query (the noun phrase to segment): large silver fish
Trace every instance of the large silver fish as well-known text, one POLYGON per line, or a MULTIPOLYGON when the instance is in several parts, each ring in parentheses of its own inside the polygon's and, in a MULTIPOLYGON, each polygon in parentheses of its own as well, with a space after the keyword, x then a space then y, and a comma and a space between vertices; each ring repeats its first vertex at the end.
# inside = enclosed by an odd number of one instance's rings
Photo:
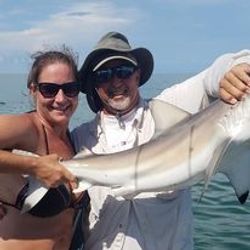
MULTIPOLYGON (((242 101, 232 106, 218 100, 205 109, 194 115, 182 119, 187 114, 168 104, 158 101, 153 101, 153 115, 156 121, 158 130, 154 139, 147 143, 127 151, 106 155, 95 155, 84 157, 79 154, 72 160, 61 162, 79 179, 79 189, 84 190, 94 185, 107 186, 112 188, 116 196, 126 196, 148 191, 154 191, 175 190, 192 185, 202 180, 208 181, 212 175, 219 171, 227 175, 235 190, 237 197, 243 204, 247 198, 250 186, 250 151, 250 95, 242 101), (182 120, 175 125, 169 128, 165 128, 169 125, 165 124, 165 118, 168 114, 182 120)), ((40 183, 32 181, 30 195, 26 200, 24 209, 27 210, 39 201, 41 197, 46 192, 46 188, 40 187, 40 183)))

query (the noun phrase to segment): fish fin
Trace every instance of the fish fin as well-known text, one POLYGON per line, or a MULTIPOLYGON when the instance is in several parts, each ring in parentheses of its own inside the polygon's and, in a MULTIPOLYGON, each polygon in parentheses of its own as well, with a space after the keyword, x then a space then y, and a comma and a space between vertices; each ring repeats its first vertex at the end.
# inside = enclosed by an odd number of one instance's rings
POLYGON ((243 195, 239 196, 238 199, 241 204, 244 204, 246 201, 249 195, 249 191, 246 191, 243 195))
POLYGON ((73 158, 73 159, 77 159, 86 158, 92 156, 93 156, 93 152, 88 149, 89 148, 84 148, 84 149, 78 152, 73 158))
POLYGON ((112 186, 111 188, 114 195, 116 197, 122 196, 123 197, 126 199, 131 199, 138 194, 138 191, 136 191, 134 186, 130 185, 132 186, 112 186))
POLYGON ((152 139, 156 138, 168 129, 177 123, 185 118, 190 116, 191 115, 187 112, 173 105, 158 99, 152 99, 149 101, 149 105, 155 124, 155 133, 152 139), (164 114, 167 114, 167 118, 163 113, 164 111, 164 114))
POLYGON ((230 142, 226 141, 223 147, 222 145, 215 153, 212 159, 209 163, 208 166, 209 166, 206 170, 205 174, 204 181, 203 189, 199 198, 198 203, 202 201, 201 200, 204 196, 204 195, 208 188, 208 186, 213 176, 217 171, 218 167, 221 163, 224 156, 230 144, 230 142))
MULTIPOLYGON (((40 201, 47 192, 48 190, 41 182, 34 178, 30 176, 27 176, 27 178, 29 185, 27 193, 27 197, 25 199, 21 210, 21 214, 28 212, 31 209, 40 201)), ((39 157, 38 155, 31 152, 26 151, 17 149, 13 149, 12 152, 13 153, 17 155, 24 156, 28 156, 39 157)))
POLYGON ((78 184, 77 188, 73 189, 73 193, 83 192, 84 191, 91 187, 92 185, 91 183, 81 180, 78 182, 78 184))
POLYGON ((250 189, 250 177, 249 179, 250 173, 250 145, 249 141, 246 141, 246 142, 238 144, 237 142, 232 142, 223 160, 223 164, 220 165, 222 166, 218 171, 224 174, 229 180, 234 189, 236 195, 238 199, 241 204, 245 203, 250 189))
POLYGON ((28 177, 29 186, 28 188, 27 197, 25 198, 23 206, 21 212, 22 214, 29 211, 31 209, 42 199, 47 192, 48 190, 42 183, 31 177, 28 177))
POLYGON ((141 192, 135 192, 133 193, 125 194, 121 195, 124 199, 129 200, 131 200, 141 192))
POLYGON ((17 155, 24 156, 31 156, 40 157, 38 155, 31 152, 26 151, 17 149, 13 149, 11 152, 17 155))

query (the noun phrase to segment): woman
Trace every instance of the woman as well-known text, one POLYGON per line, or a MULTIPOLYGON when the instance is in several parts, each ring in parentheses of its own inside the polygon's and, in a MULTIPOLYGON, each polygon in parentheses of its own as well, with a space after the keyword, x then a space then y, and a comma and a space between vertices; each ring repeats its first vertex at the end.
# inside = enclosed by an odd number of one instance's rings
POLYGON ((0 222, 0 249, 26 249, 46 250, 53 249, 69 249, 70 242, 72 235, 72 227, 74 212, 74 208, 69 208, 71 203, 70 196, 64 185, 51 189, 52 193, 48 198, 50 202, 46 201, 35 209, 29 213, 21 214, 20 212, 27 188, 27 179, 19 174, 25 174, 32 175, 44 182, 47 186, 56 187, 64 182, 71 184, 67 186, 75 187, 75 180, 73 175, 58 163, 59 159, 71 159, 75 153, 69 137, 68 128, 70 119, 78 104, 79 84, 77 80, 77 67, 75 63, 73 55, 66 48, 62 51, 56 51, 42 52, 35 55, 33 64, 28 79, 27 86, 34 99, 35 105, 35 111, 17 115, 0 115, 0 170, 2 174, 0 176, 0 198, 7 212, 0 222), (51 201, 55 203, 63 201, 68 208, 59 213, 51 211, 53 207, 48 207, 51 201), (42 157, 20 156, 10 152, 14 149, 32 152, 42 157), (57 194, 61 196, 57 199, 57 194))

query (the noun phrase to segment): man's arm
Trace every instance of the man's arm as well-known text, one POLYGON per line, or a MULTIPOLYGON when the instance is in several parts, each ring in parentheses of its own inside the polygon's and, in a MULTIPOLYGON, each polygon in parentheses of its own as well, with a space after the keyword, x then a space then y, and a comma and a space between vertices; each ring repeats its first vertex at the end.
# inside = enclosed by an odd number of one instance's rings
POLYGON ((250 64, 244 63, 243 63, 233 67, 230 71, 226 73, 220 82, 220 87, 219 92, 220 98, 226 102, 231 104, 235 104, 237 101, 242 99, 243 98, 245 94, 249 94, 250 92, 250 64))
POLYGON ((232 104, 241 99, 244 94, 248 91, 249 87, 250 79, 249 75, 250 69, 250 50, 243 50, 236 53, 231 53, 223 55, 216 60, 208 69, 204 81, 204 87, 207 94, 214 97, 219 97, 223 100, 232 104))
POLYGON ((173 85, 173 86, 164 90, 157 98, 166 101, 183 109, 191 113, 195 113, 204 106, 205 101, 207 101, 207 96, 218 98, 219 97, 227 102, 234 101, 241 98, 248 88, 247 85, 250 80, 246 72, 249 66, 245 64, 250 62, 250 50, 244 50, 237 53, 226 54, 220 57, 207 69, 181 83, 173 85), (243 62, 245 66, 243 67, 243 62))

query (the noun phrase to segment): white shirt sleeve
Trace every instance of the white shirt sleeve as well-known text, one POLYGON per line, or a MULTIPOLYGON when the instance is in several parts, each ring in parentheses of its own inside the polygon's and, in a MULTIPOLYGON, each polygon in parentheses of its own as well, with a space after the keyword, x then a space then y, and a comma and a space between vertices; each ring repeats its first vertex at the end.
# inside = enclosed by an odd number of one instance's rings
POLYGON ((203 83, 207 94, 211 96, 218 97, 219 83, 225 74, 227 72, 234 66, 243 63, 249 63, 250 65, 250 50, 242 50, 236 53, 231 53, 225 54, 219 57, 207 70, 207 72, 203 83))
POLYGON ((225 54, 216 59, 214 63, 210 67, 196 75, 188 79, 181 83, 172 86, 166 89, 159 95, 156 98, 170 103, 191 113, 195 113, 201 108, 203 99, 206 95, 218 97, 219 83, 222 78, 225 74, 228 71, 234 66, 241 63, 250 63, 250 50, 243 50, 237 53, 231 53, 225 54))
POLYGON ((201 84, 202 81, 204 77, 205 71, 204 71, 188 79, 181 83, 177 84, 174 85, 169 88, 166 89, 159 95, 156 98, 167 102, 172 104, 182 109, 191 113, 194 113, 198 111, 201 103, 202 101, 204 90, 203 84, 201 84))

